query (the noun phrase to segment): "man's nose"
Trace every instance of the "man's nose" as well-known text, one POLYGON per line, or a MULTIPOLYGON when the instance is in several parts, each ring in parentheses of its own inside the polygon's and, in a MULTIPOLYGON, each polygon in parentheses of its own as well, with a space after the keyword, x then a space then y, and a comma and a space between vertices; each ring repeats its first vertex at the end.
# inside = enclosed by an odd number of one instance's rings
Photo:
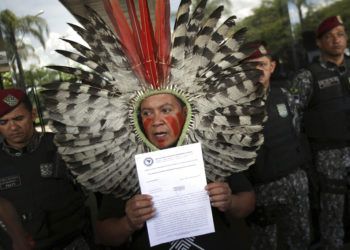
POLYGON ((163 119, 163 115, 159 112, 156 112, 154 115, 153 126, 163 125, 162 124, 164 123, 163 119))
POLYGON ((18 128, 19 127, 16 121, 12 120, 9 120, 9 126, 11 130, 14 130, 18 128))
POLYGON ((341 41, 341 37, 339 36, 334 36, 333 39, 334 44, 335 43, 339 43, 341 41))

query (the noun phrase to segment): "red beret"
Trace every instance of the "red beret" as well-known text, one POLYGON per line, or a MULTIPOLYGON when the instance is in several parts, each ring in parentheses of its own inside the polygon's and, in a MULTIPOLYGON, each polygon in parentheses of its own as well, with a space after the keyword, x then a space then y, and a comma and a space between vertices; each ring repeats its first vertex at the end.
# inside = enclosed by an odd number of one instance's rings
POLYGON ((320 23, 316 32, 316 37, 319 38, 324 34, 336 27, 340 25, 343 25, 343 22, 340 16, 332 16, 325 19, 325 20, 320 23))
POLYGON ((244 60, 250 60, 258 58, 265 56, 270 56, 270 52, 269 49, 268 51, 264 42, 250 42, 252 43, 248 43, 244 46, 248 46, 246 47, 255 49, 254 52, 249 56, 244 60))
POLYGON ((1 117, 12 111, 14 109, 19 105, 26 95, 22 90, 18 89, 10 88, 12 89, 8 89, 0 90, 0 117, 1 117))

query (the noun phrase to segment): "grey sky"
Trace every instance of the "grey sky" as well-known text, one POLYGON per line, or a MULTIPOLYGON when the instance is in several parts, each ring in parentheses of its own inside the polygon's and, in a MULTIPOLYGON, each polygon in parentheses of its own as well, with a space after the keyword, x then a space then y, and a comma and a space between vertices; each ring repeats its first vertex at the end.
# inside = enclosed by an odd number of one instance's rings
MULTIPOLYGON (((48 23, 50 31, 49 37, 46 40, 46 49, 44 50, 37 42, 31 41, 29 37, 22 38, 28 43, 30 43, 35 47, 35 52, 38 56, 40 61, 32 59, 25 63, 24 66, 27 67, 32 64, 43 66, 50 64, 68 64, 68 61, 54 51, 56 49, 69 49, 66 44, 60 41, 59 38, 63 37, 75 40, 79 40, 79 36, 67 25, 67 22, 77 23, 73 16, 68 12, 58 0, 0 0, 0 10, 9 9, 14 12, 17 16, 34 15, 41 11, 45 11, 40 16, 44 18, 48 23)), ((250 14, 253 7, 257 7, 260 3, 260 0, 231 0, 233 8, 232 13, 236 15, 240 19, 250 14)), ((171 0, 171 7, 176 10, 181 0, 171 0)))

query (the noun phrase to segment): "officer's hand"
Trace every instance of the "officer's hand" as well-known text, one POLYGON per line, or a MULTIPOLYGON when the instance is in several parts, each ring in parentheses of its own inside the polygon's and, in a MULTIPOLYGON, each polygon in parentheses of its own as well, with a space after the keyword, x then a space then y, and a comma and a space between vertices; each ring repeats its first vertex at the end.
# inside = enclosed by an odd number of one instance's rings
POLYGON ((211 204, 212 206, 217 208, 221 211, 224 212, 228 211, 231 207, 232 203, 232 192, 228 184, 223 182, 215 182, 207 185, 205 188, 207 191, 210 198, 211 204))
POLYGON ((133 231, 140 229, 141 229, 146 221, 154 216, 155 212, 155 210, 153 206, 152 198, 150 195, 146 195, 138 194, 133 197, 129 200, 127 201, 125 209, 126 217, 129 225, 133 231))

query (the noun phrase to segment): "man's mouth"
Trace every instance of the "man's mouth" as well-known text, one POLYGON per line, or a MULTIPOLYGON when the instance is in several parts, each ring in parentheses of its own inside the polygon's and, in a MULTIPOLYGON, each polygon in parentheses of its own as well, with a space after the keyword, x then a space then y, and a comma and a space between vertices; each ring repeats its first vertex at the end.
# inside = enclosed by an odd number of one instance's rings
POLYGON ((344 48, 340 45, 335 45, 334 44, 333 49, 341 49, 344 48))
POLYGON ((167 135, 167 133, 165 132, 156 132, 153 134, 156 139, 159 140, 163 140, 167 135))
POLYGON ((8 137, 12 138, 16 138, 21 137, 24 135, 21 133, 15 133, 13 134, 12 134, 8 137))

